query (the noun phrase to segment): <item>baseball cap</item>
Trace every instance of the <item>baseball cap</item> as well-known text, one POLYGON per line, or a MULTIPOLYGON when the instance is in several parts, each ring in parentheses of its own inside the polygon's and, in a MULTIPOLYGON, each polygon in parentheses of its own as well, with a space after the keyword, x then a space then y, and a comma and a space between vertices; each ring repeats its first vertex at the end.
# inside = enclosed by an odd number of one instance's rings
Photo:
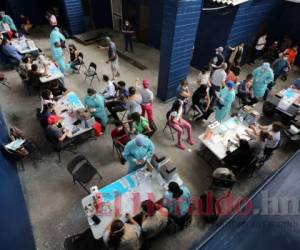
POLYGON ((143 85, 145 88, 149 87, 150 83, 151 82, 147 79, 144 79, 143 81, 143 85))
POLYGON ((48 118, 48 124, 51 125, 55 124, 59 121, 59 117, 56 115, 50 115, 48 118))

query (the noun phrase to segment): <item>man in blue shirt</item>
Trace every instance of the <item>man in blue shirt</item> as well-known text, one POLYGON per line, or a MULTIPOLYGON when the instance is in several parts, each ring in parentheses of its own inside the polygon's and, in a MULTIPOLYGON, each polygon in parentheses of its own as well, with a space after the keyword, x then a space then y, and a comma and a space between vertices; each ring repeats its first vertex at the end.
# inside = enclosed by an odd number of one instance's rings
POLYGON ((2 39, 0 39, 0 48, 1 52, 11 63, 19 65, 20 62, 22 61, 23 57, 18 51, 16 47, 8 43, 8 41, 4 38, 2 39))

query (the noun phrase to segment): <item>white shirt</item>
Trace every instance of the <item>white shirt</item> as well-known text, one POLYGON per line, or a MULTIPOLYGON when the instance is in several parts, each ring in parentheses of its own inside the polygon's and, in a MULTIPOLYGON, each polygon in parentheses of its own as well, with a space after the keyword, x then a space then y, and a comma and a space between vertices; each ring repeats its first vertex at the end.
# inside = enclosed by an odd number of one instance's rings
POLYGON ((141 87, 137 87, 139 92, 142 97, 142 100, 143 104, 147 104, 152 102, 154 98, 153 92, 149 89, 148 88, 146 89, 141 87))
POLYGON ((223 86, 223 82, 225 82, 227 75, 224 69, 218 69, 214 71, 212 75, 212 83, 214 86, 221 87, 223 86))
POLYGON ((172 118, 177 122, 181 119, 183 110, 181 105, 178 112, 176 111, 174 111, 170 113, 170 117, 174 117, 172 118))
POLYGON ((107 85, 104 91, 105 92, 104 95, 105 98, 114 97, 116 94, 116 90, 114 85, 112 81, 108 81, 107 84, 107 85))
POLYGON ((280 131, 275 133, 275 132, 272 131, 272 126, 271 124, 268 128, 268 132, 272 135, 272 139, 267 139, 265 147, 268 148, 272 149, 276 148, 279 144, 281 138, 281 134, 280 131))
POLYGON ((258 40, 258 41, 255 48, 257 49, 255 50, 263 50, 266 44, 266 36, 261 36, 258 40))
POLYGON ((210 74, 210 72, 204 73, 204 74, 201 72, 200 72, 197 79, 198 84, 209 84, 210 74))

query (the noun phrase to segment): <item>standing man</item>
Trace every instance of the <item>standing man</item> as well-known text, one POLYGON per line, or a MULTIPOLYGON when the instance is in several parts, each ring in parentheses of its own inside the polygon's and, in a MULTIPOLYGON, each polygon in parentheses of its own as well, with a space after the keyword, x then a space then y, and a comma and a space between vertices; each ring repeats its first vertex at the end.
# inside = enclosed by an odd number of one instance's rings
POLYGON ((16 33, 17 31, 17 29, 13 20, 10 16, 6 15, 4 11, 0 11, 0 21, 9 25, 10 29, 13 33, 16 33))
POLYGON ((215 53, 212 59, 211 60, 210 64, 213 70, 219 69, 224 62, 225 60, 223 53, 224 50, 223 47, 219 47, 215 49, 215 53))
POLYGON ((254 63, 256 59, 262 56, 263 54, 264 49, 267 42, 267 34, 265 34, 259 37, 255 46, 255 49, 254 50, 252 60, 248 63, 252 64, 254 63))
POLYGON ((253 74, 253 94, 257 99, 261 99, 265 95, 268 85, 272 83, 274 80, 274 75, 269 63, 263 63, 262 65, 254 70, 252 74, 253 74))
POLYGON ((133 28, 128 19, 127 20, 126 18, 125 23, 123 27, 122 32, 124 36, 125 44, 125 51, 128 52, 128 47, 130 47, 130 50, 133 54, 133 43, 132 39, 134 32, 133 28))
POLYGON ((116 45, 114 42, 113 43, 110 37, 106 37, 106 40, 108 44, 106 47, 99 46, 97 47, 101 50, 107 50, 108 56, 108 60, 105 62, 108 63, 106 64, 111 63, 112 79, 113 80, 115 80, 115 78, 120 76, 119 69, 118 57, 116 45))

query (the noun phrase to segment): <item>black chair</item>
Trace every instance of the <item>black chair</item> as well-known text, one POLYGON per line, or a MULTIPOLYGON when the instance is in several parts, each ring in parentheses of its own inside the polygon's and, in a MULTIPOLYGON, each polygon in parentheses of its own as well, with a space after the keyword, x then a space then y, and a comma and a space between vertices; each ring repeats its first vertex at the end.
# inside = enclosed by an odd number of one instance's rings
POLYGON ((104 245, 102 240, 95 240, 92 234, 91 229, 88 229, 83 232, 84 233, 74 235, 69 237, 65 239, 64 244, 64 249, 67 250, 100 250, 102 249, 104 245))
POLYGON ((96 76, 98 80, 100 83, 100 79, 99 78, 96 69, 97 71, 97 65, 95 63, 91 62, 88 68, 85 72, 84 75, 85 73, 85 82, 88 79, 90 79, 90 86, 91 86, 93 81, 96 76))
POLYGON ((169 131, 171 135, 173 142, 175 140, 174 135, 176 132, 176 130, 171 127, 169 123, 169 121, 167 121, 165 126, 163 130, 163 133, 165 133, 165 130, 168 129, 169 129, 169 131))
POLYGON ((191 107, 192 113, 192 117, 193 121, 195 121, 199 119, 203 116, 203 113, 200 108, 196 105, 192 105, 191 107))
POLYGON ((98 176, 100 180, 102 177, 98 171, 92 165, 83 155, 78 155, 67 165, 67 169, 70 174, 72 175, 74 184, 77 182, 81 185, 84 190, 89 194, 90 192, 86 185, 90 182, 91 182, 94 177, 98 176))
POLYGON ((252 177, 253 175, 253 174, 257 168, 258 160, 256 157, 253 157, 249 163, 241 168, 234 166, 231 167, 236 177, 239 178, 243 175, 247 176, 248 177, 252 177))

